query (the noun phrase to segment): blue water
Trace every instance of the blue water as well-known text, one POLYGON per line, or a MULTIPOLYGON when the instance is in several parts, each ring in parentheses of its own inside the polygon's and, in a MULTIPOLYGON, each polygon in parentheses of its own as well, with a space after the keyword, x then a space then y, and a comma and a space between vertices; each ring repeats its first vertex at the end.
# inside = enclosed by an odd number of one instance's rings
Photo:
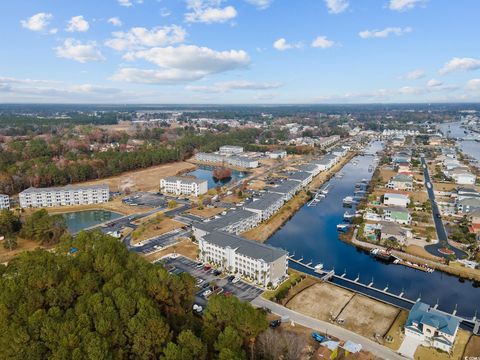
POLYGON ((373 258, 366 252, 339 240, 336 225, 342 222, 345 209, 342 205, 342 199, 346 196, 353 195, 355 183, 363 179, 370 179, 372 175, 368 170, 369 165, 373 164, 373 157, 360 156, 358 165, 354 166, 351 162, 343 168, 344 178, 332 178, 329 194, 315 207, 304 206, 295 216, 268 240, 269 244, 286 249, 297 258, 303 257, 305 262, 322 263, 327 270, 334 268, 337 274, 341 274, 346 270, 348 278, 355 279, 359 273, 361 282, 369 284, 373 279, 375 288, 383 288, 389 285, 389 291, 396 294, 404 291, 404 296, 414 300, 420 296, 426 302, 433 305, 439 300, 439 308, 446 311, 453 311, 458 303, 458 315, 473 316, 476 309, 480 310, 480 288, 474 288, 472 282, 460 280, 454 276, 450 276, 438 271, 428 273, 398 265, 383 263, 373 258))
MULTIPOLYGON (((466 154, 480 162, 480 143, 475 141, 458 141, 457 143, 461 150, 466 154)), ((447 136, 448 129, 450 132, 447 137, 462 138, 466 136, 464 132, 466 130, 460 127, 460 123, 449 123, 447 124, 443 124, 439 126, 442 132, 447 136)))
POLYGON ((62 214, 66 222, 68 229, 71 233, 75 233, 92 226, 100 224, 104 222, 118 218, 122 216, 121 214, 109 211, 103 210, 89 210, 83 211, 71 212, 62 214))
POLYGON ((194 176, 200 179, 207 180, 209 189, 214 188, 225 185, 233 181, 239 180, 248 176, 248 172, 244 172, 233 170, 231 170, 232 174, 231 178, 227 179, 219 180, 214 179, 212 174, 215 168, 216 167, 210 166, 201 165, 197 170, 187 173, 186 175, 194 176))

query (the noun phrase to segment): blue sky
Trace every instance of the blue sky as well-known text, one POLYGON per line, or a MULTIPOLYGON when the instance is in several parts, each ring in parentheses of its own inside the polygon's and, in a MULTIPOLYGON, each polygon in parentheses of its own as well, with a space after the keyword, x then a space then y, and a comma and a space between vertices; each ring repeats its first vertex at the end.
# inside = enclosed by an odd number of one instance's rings
POLYGON ((0 24, 0 102, 85 103, 361 103, 384 102, 455 102, 480 100, 480 29, 477 25, 480 4, 478 0, 178 0, 5 0, 0 3, 0 12, 4 15, 0 24))

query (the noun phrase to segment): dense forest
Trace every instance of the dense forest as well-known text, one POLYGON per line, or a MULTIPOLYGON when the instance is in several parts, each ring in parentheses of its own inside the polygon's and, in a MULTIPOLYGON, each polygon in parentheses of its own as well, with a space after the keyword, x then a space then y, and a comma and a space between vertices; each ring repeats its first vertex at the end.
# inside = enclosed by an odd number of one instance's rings
MULTIPOLYGON (((129 152, 124 151, 123 144, 129 139, 124 135, 114 138, 104 139, 106 135, 97 128, 89 127, 83 136, 72 137, 57 135, 38 136, 25 140, 16 140, 5 143, 3 149, 0 153, 0 193, 13 194, 21 191, 31 186, 38 187, 45 187, 75 183, 88 180, 99 179, 120 174, 124 172, 185 159, 191 157, 195 150, 202 151, 212 151, 217 150, 219 146, 226 144, 244 145, 251 149, 255 149, 255 145, 250 145, 259 136, 259 130, 253 129, 234 130, 220 134, 212 132, 201 135, 196 134, 192 129, 181 129, 181 134, 176 134, 175 139, 156 138, 150 133, 147 140, 140 146, 129 152), (100 140, 104 143, 110 141, 115 141, 119 143, 119 147, 102 152, 90 150, 89 145, 100 140)), ((161 136, 163 132, 157 131, 153 135, 161 136)))
POLYGON ((267 321, 264 313, 233 297, 213 296, 202 318, 192 313, 195 289, 195 280, 189 274, 171 275, 162 266, 149 263, 142 258, 128 251, 116 240, 99 232, 91 233, 82 233, 74 239, 64 239, 53 252, 38 250, 24 253, 6 266, 0 264, 0 359, 163 359, 167 360, 244 359, 251 346, 251 341, 267 328, 267 321))

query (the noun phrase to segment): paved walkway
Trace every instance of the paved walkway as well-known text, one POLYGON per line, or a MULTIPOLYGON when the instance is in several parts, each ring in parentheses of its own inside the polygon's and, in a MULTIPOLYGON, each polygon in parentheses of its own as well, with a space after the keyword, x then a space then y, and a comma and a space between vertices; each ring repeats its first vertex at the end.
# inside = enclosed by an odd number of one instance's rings
POLYGON ((288 316, 291 321, 301 325, 333 336, 343 340, 350 340, 356 343, 361 344, 363 349, 372 353, 382 359, 389 360, 405 360, 405 357, 384 346, 348 330, 333 324, 304 315, 278 304, 265 299, 260 296, 252 301, 252 304, 259 307, 264 307, 269 309, 274 313, 280 316, 288 316))

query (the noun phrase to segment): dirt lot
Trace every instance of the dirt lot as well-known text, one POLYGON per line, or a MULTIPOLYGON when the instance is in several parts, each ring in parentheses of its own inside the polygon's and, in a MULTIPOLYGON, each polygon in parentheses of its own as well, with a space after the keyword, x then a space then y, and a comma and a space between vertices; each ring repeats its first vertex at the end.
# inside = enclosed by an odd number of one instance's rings
POLYGON ((457 184, 451 183, 441 183, 435 182, 432 184, 435 190, 440 191, 450 191, 455 190, 458 186, 457 184))
POLYGON ((168 248, 162 250, 158 252, 144 256, 146 260, 151 262, 161 258, 167 255, 175 252, 191 259, 194 260, 197 258, 198 245, 194 243, 189 239, 185 239, 177 244, 168 248))
POLYGON ((287 303, 287 307, 291 309, 321 320, 328 321, 331 319, 330 313, 336 318, 338 315, 354 295, 354 293, 328 283, 318 283, 306 289, 298 294, 291 300, 287 303))
POLYGON ((343 327, 368 338, 375 340, 375 334, 377 334, 381 337, 383 337, 391 327, 397 316, 400 311, 398 308, 369 298, 362 295, 356 294, 354 296, 340 314, 337 319, 344 319, 343 327))
POLYGON ((194 208, 187 211, 187 213, 188 213, 204 218, 208 218, 212 217, 221 213, 226 209, 219 207, 216 208, 214 207, 209 208, 205 207, 201 210, 197 209, 199 208, 194 208))
POLYGON ((262 190, 266 187, 266 183, 264 181, 260 180, 253 180, 248 187, 253 190, 257 190, 256 191, 262 190))
POLYGON ((127 121, 119 121, 118 124, 110 125, 104 125, 98 126, 101 128, 109 132, 124 132, 131 133, 134 131, 134 127, 131 122, 127 121))
MULTIPOLYGON (((421 346, 418 347, 414 355, 415 360, 422 360, 426 359, 431 360, 456 360, 467 359, 463 355, 466 345, 471 335, 471 333, 461 329, 459 329, 454 345, 454 348, 452 354, 449 354, 445 352, 441 352, 433 348, 421 346)), ((474 356, 480 356, 479 352, 474 356)))
POLYGON ((128 188, 132 191, 158 191, 161 177, 172 176, 194 170, 196 166, 190 163, 184 162, 177 162, 151 167, 146 169, 129 172, 121 175, 109 178, 82 183, 81 185, 102 184, 108 184, 110 187, 110 191, 117 191, 128 188))
POLYGON ((465 349, 464 356, 465 357, 467 357, 480 356, 480 336, 471 336, 469 341, 465 349))

